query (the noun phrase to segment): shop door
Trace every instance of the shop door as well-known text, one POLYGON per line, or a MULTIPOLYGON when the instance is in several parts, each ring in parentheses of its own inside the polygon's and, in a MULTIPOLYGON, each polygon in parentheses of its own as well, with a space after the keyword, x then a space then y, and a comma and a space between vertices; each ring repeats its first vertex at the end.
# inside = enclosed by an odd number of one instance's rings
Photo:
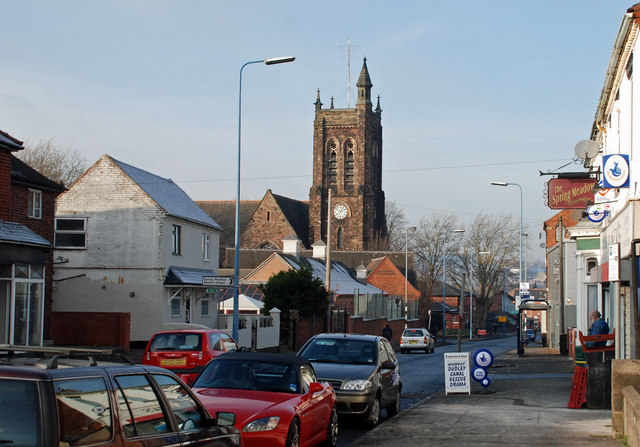
POLYGON ((13 338, 12 343, 18 345, 41 345, 42 341, 42 337, 43 285, 37 283, 15 282, 15 296, 13 318, 14 322, 13 327, 13 338))

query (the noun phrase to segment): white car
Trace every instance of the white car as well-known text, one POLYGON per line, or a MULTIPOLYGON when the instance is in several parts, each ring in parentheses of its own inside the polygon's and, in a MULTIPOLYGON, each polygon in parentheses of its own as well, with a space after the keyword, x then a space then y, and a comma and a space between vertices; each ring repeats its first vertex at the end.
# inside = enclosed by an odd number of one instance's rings
POLYGON ((400 351, 403 353, 413 350, 423 350, 427 353, 434 352, 435 346, 435 339, 426 328, 406 328, 403 333, 400 342, 400 351))

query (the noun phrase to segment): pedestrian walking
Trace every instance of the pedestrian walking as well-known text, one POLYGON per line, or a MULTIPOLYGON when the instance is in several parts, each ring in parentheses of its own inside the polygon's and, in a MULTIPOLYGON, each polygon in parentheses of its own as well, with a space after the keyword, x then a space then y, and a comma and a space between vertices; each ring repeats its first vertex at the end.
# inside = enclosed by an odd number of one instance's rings
POLYGON ((390 343, 392 340, 392 330, 388 323, 385 326, 382 331, 382 336, 388 340, 390 343))

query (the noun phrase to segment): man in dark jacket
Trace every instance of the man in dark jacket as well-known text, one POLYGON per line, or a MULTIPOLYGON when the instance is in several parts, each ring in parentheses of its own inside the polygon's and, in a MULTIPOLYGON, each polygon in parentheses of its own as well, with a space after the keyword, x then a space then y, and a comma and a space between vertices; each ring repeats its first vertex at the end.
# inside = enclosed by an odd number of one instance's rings
POLYGON ((392 338, 392 330, 388 323, 387 323, 385 327, 382 331, 382 336, 391 342, 392 338))
MULTIPOLYGON (((591 324, 588 331, 588 335, 600 335, 609 334, 610 329, 607 323, 601 316, 600 312, 597 310, 593 310, 590 315, 591 324)), ((602 346, 606 346, 607 341, 601 341, 597 342, 586 342, 587 347, 602 346)))

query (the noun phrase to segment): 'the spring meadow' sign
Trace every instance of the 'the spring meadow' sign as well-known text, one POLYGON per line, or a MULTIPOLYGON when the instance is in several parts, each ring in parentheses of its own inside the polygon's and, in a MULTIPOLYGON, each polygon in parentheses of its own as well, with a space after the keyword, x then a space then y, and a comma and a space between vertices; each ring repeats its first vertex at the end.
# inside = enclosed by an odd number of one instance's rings
POLYGON ((588 201, 594 202, 594 195, 593 188, 598 183, 596 179, 558 179, 553 179, 548 182, 548 200, 547 204, 550 209, 586 209, 588 206, 588 201))

